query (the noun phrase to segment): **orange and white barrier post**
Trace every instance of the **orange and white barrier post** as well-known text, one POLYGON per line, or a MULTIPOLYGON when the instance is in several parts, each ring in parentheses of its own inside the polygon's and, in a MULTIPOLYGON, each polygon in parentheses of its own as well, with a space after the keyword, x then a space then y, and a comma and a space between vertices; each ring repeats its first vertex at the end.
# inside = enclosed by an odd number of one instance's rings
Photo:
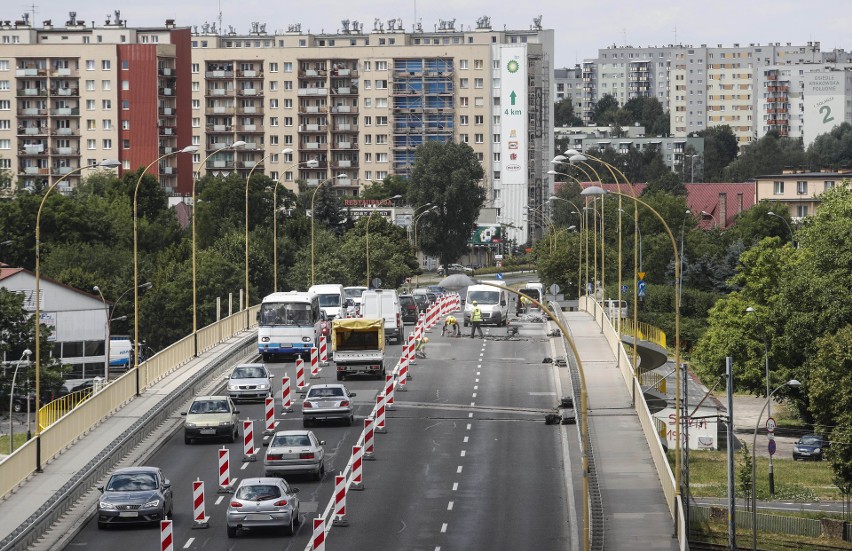
POLYGON ((319 378, 319 361, 318 348, 315 347, 311 347, 310 352, 310 357, 311 367, 310 378, 315 379, 319 378))
POLYGON ((265 427, 264 434, 270 435, 274 434, 276 425, 274 417, 274 398, 270 397, 266 397, 264 402, 265 410, 265 427))
POLYGON ((219 486, 217 493, 221 494, 226 493, 230 493, 233 491, 229 474, 229 449, 224 447, 218 450, 218 462, 219 482, 219 486))
POLYGON ((325 523, 322 517, 313 518, 313 532, 311 540, 311 551, 325 551, 325 523))
POLYGON ((328 356, 327 341, 327 337, 321 334, 319 342, 319 358, 321 366, 328 366, 328 356))
POLYGON ((160 527, 161 551, 174 551, 172 520, 160 520, 160 527))
POLYGON ((385 402, 385 410, 390 411, 395 410, 394 403, 394 390, 396 385, 395 376, 392 374, 387 374, 386 377, 385 391, 384 392, 386 397, 385 402))
POLYGON ((346 477, 338 474, 335 478, 335 483, 334 498, 335 502, 334 511, 334 517, 332 522, 332 526, 348 526, 350 522, 345 518, 346 510, 346 477))
POLYGON ((374 449, 374 419, 371 415, 364 419, 364 460, 375 460, 374 449))
POLYGON ((403 392, 407 391, 406 385, 408 372, 408 356, 407 343, 403 343, 403 347, 402 352, 399 363, 399 391, 403 392))
POLYGON ((380 392, 376 398, 376 418, 375 433, 386 433, 387 431, 385 424, 385 397, 386 397, 384 392, 380 392))
POLYGON ((352 475, 350 489, 355 490, 363 490, 364 488, 362 477, 363 463, 363 446, 352 446, 352 475))
POLYGON ((306 393, 307 389, 305 381, 305 376, 304 363, 301 356, 297 356, 296 363, 296 368, 297 390, 298 393, 306 393))
POLYGON ((290 378, 285 375, 282 379, 282 413, 293 413, 291 391, 290 378))
POLYGON ((244 453, 243 462, 253 462, 257 460, 253 439, 253 421, 248 419, 243 421, 244 437, 244 453))
MULTIPOLYGON (((416 336, 417 330, 415 330, 415 335, 409 335, 408 344, 406 352, 408 356, 408 365, 411 366, 416 365, 416 357, 415 353, 416 347, 416 336)), ((406 377, 410 380, 413 378, 411 371, 412 370, 408 370, 408 376, 406 377)))
POLYGON ((209 526, 208 518, 205 513, 205 499, 204 482, 198 479, 192 483, 193 489, 193 529, 208 528, 209 526))

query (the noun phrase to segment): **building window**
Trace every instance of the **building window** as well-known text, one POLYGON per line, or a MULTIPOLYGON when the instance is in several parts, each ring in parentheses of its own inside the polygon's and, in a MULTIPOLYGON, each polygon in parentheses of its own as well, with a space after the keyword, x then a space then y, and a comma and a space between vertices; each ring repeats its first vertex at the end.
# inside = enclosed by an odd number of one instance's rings
POLYGON ((293 63, 291 62, 284 62, 283 65, 283 72, 288 73, 292 73, 293 71, 293 63))
POLYGON ((270 117, 270 126, 275 127, 276 127, 279 125, 279 121, 278 117, 270 117))
POLYGON ((484 123, 484 116, 482 115, 476 115, 474 118, 474 124, 477 125, 483 125, 484 123))
POLYGON ((469 117, 466 115, 460 115, 459 122, 460 125, 468 125, 469 123, 469 117))
POLYGON ((192 120, 192 127, 194 128, 198 128, 200 127, 201 119, 198 117, 193 117, 192 120))
POLYGON ((96 87, 95 82, 94 80, 86 80, 86 90, 89 91, 95 91, 96 87))
POLYGON ((459 66, 460 70, 465 70, 469 69, 469 64, 468 60, 459 60, 459 66))
POLYGON ((483 88, 484 84, 484 79, 480 78, 475 78, 474 81, 474 87, 478 89, 479 89, 483 88))
POLYGON ((194 74, 198 74, 200 71, 200 64, 196 63, 192 63, 191 66, 191 72, 194 74))
POLYGON ((480 144, 484 143, 484 134, 478 133, 476 134, 475 135, 475 143, 480 144))
POLYGON ((129 139, 126 139, 122 140, 122 148, 126 150, 126 149, 130 149, 130 141, 129 139))
POLYGON ((274 62, 271 62, 269 65, 269 71, 272 72, 278 72, 278 63, 274 62))
POLYGON ((377 61, 375 62, 376 70, 379 71, 387 71, 388 69, 388 62, 386 61, 377 61))
POLYGON ((385 126, 388 124, 388 120, 387 116, 377 116, 376 119, 376 125, 379 126, 385 126))
POLYGON ((474 60, 474 69, 483 69, 484 65, 484 64, 483 60, 474 60))
POLYGON ((799 195, 803 195, 807 194, 807 182, 805 181, 798 181, 797 184, 797 194, 799 195))
POLYGON ((469 135, 465 133, 459 135, 460 141, 463 143, 469 143, 469 135))
POLYGON ((380 135, 376 135, 376 142, 374 142, 378 145, 386 145, 388 142, 388 136, 383 134, 378 134, 380 135))
POLYGON ((388 154, 386 153, 377 153, 376 156, 376 162, 379 163, 387 163, 388 161, 388 154))
POLYGON ((270 98, 270 103, 269 107, 273 109, 278 108, 279 102, 278 104, 278 99, 272 98, 271 100, 270 98))
POLYGON ((834 188, 835 186, 835 182, 833 181, 825 181, 824 184, 824 191, 827 191, 834 188))
POLYGON ((376 80, 375 83, 375 88, 378 89, 387 89, 388 85, 388 81, 386 80, 376 80))
POLYGON ((95 64, 95 60, 86 60, 86 69, 89 70, 95 70, 96 66, 95 64))
POLYGON ((293 100, 291 99, 284 99, 284 108, 292 109, 293 107, 293 100))
POLYGON ((103 139, 103 149, 108 150, 112 148, 112 140, 110 139, 103 139))
POLYGON ((111 70, 111 61, 109 60, 102 60, 102 70, 111 70))
POLYGON ((797 205, 796 209, 797 217, 800 218, 804 218, 808 216, 808 210, 809 210, 807 205, 797 205))
POLYGON ((102 109, 105 110, 111 110, 111 100, 109 99, 105 99, 103 100, 102 101, 102 109))
POLYGON ((200 109, 200 100, 197 99, 193 99, 192 102, 192 109, 195 110, 200 109))
POLYGON ((104 119, 103 118, 102 123, 103 130, 107 130, 108 131, 112 129, 112 126, 111 119, 104 119))
POLYGON ((130 124, 129 120, 122 120, 122 130, 130 130, 130 124))
POLYGON ((460 88, 464 89, 469 88, 469 79, 467 78, 460 78, 459 81, 459 88, 460 88))
POLYGON ((460 107, 468 107, 469 105, 469 98, 467 97, 459 97, 459 103, 460 107))
POLYGON ((293 117, 284 117, 284 126, 292 127, 293 125, 293 121, 294 121, 293 117))
POLYGON ((782 181, 775 181, 774 183, 774 187, 773 194, 776 195, 783 195, 784 193, 784 182, 782 181))

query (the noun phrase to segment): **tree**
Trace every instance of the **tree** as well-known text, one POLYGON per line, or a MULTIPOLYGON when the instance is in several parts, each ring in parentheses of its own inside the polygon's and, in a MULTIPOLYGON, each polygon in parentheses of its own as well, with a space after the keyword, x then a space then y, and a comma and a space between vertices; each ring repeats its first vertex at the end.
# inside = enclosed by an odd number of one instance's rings
POLYGON ((423 219, 418 230, 418 238, 422 250, 427 254, 440 258, 443 265, 449 265, 466 252, 471 235, 476 226, 476 221, 485 199, 485 191, 479 183, 485 174, 471 147, 464 143, 440 143, 436 141, 430 141, 417 148, 411 175, 409 202, 413 205, 423 205, 427 203, 438 206, 434 214, 423 219))
POLYGON ((597 125, 602 126, 607 125, 611 121, 616 118, 615 113, 619 108, 618 100, 610 94, 605 94, 593 105, 592 116, 592 121, 597 125))
POLYGON ((670 131, 669 116, 664 110, 662 105, 658 99, 652 96, 648 97, 642 97, 630 98, 624 105, 624 110, 630 114, 630 120, 629 124, 633 124, 637 123, 645 128, 646 135, 653 136, 661 136, 668 135, 670 131))
POLYGON ((711 182, 717 182, 722 181, 724 169, 737 158, 739 150, 736 136, 729 125, 723 125, 710 127, 697 133, 698 137, 704 138, 703 169, 704 181, 711 182))
POLYGON ((844 509, 847 519, 849 515, 849 503, 852 492, 852 427, 847 416, 845 416, 842 423, 838 420, 838 424, 830 433, 831 446, 827 447, 825 454, 834 473, 833 481, 844 498, 845 505, 844 509))
POLYGON ((559 127, 568 126, 582 126, 583 122, 581 118, 577 116, 574 111, 573 99, 570 95, 555 103, 554 112, 555 126, 559 127))
POLYGON ((804 151, 800 140, 780 136, 775 132, 769 132, 757 141, 747 145, 743 148, 739 158, 727 166, 723 173, 723 177, 729 181, 736 182, 743 182, 760 175, 779 174, 786 167, 798 167, 807 165, 807 156, 804 151))
POLYGON ((842 420, 852 424, 852 325, 847 325, 835 333, 822 336, 816 344, 816 353, 807 359, 807 368, 810 375, 809 393, 814 419, 821 426, 828 427, 837 424, 842 420))
POLYGON ((392 175, 380 181, 365 186, 360 198, 373 200, 388 199, 400 195, 405 199, 408 192, 408 182, 400 176, 392 175))
POLYGON ((753 472, 752 461, 752 457, 745 442, 740 442, 741 446, 739 468, 737 475, 737 484, 740 496, 747 499, 748 503, 751 504, 751 499, 752 491, 756 491, 752 484, 752 476, 753 472))
POLYGON ((849 167, 852 162, 852 124, 844 122, 827 133, 818 136, 808 149, 808 153, 812 160, 812 167, 817 168, 838 168, 849 167))

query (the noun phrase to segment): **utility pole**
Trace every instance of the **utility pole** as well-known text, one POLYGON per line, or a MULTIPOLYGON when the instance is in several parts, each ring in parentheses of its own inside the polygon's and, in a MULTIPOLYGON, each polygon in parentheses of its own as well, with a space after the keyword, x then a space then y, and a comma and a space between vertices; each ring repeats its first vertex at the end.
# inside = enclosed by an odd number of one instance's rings
POLYGON ((728 547, 730 551, 736 551, 737 547, 736 542, 736 524, 735 519, 736 495, 734 481, 735 476, 734 469, 734 446, 733 423, 733 364, 732 357, 728 356, 726 359, 726 372, 727 412, 727 479, 728 501, 728 547))

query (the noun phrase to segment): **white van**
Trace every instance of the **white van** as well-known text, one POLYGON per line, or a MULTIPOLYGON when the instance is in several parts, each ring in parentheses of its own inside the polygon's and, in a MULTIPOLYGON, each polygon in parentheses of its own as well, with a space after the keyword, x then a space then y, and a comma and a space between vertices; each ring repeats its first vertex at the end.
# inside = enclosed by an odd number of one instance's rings
POLYGON ((338 317, 345 317, 345 302, 343 285, 338 284, 324 284, 320 285, 314 285, 309 288, 308 292, 318 295, 320 308, 325 312, 326 317, 329 322, 338 317))
POLYGON ((363 291, 360 312, 362 318, 373 319, 383 319, 385 338, 399 344, 403 338, 403 326, 402 315, 399 298, 395 290, 389 289, 375 289, 363 291))
MULTIPOLYGON (((539 282, 528 282, 518 290, 520 294, 525 295, 541 303, 544 299, 544 291, 543 284, 539 282)), ((523 302, 519 297, 516 304, 517 315, 521 315, 523 312, 523 302)), ((530 304, 530 308, 539 308, 533 304, 530 304)))
POLYGON ((355 316, 360 316, 360 312, 361 298, 364 291, 368 290, 368 288, 364 286, 350 286, 348 287, 344 287, 344 298, 346 302, 351 301, 351 306, 349 313, 355 316))
MULTIPOLYGON (((481 313, 482 319, 481 323, 484 325, 488 324, 497 326, 506 325, 508 318, 508 291, 489 285, 472 285, 467 288, 464 313, 464 327, 469 325, 473 309, 473 301, 476 301, 481 313)), ((501 283, 496 282, 494 283, 503 286, 501 283)))
POLYGON ((625 319, 628 315, 628 303, 624 300, 620 301, 611 299, 607 299, 604 304, 608 317, 612 320, 619 319, 625 319))

